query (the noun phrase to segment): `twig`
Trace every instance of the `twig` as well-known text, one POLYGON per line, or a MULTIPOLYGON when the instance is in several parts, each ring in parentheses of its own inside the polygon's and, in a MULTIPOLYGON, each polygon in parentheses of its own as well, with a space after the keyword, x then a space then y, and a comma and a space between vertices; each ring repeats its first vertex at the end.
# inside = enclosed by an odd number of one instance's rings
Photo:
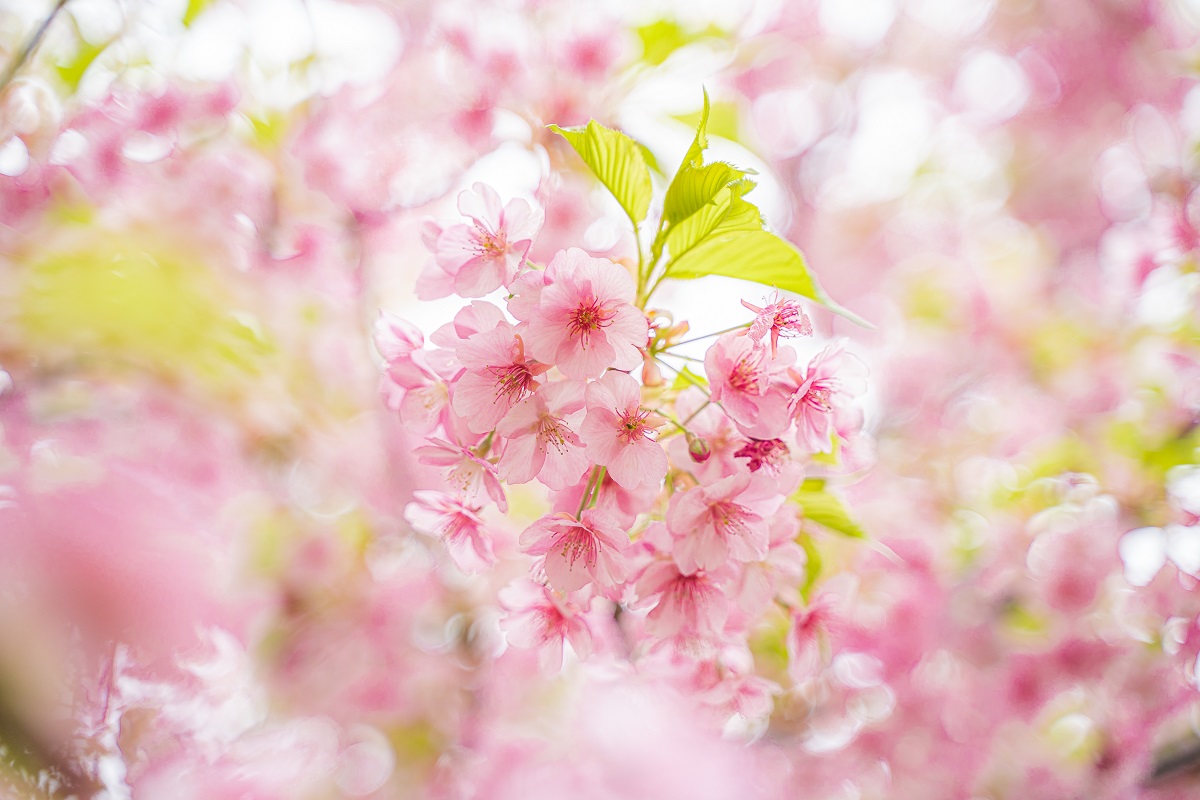
POLYGON ((48 15, 30 37, 22 49, 11 63, 0 78, 0 93, 12 82, 21 69, 29 60, 41 42, 54 19, 69 0, 58 0, 48 15))
POLYGON ((669 345, 671 348, 696 342, 709 338, 731 332, 733 331, 750 327, 752 323, 745 323, 722 330, 696 337, 669 345))

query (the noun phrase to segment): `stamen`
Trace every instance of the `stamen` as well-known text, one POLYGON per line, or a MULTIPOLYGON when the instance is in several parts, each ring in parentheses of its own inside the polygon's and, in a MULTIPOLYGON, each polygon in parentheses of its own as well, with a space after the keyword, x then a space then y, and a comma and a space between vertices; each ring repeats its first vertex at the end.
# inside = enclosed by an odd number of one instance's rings
POLYGON ((611 324, 615 312, 605 308, 595 298, 589 298, 579 305, 572 314, 567 325, 569 335, 573 338, 578 337, 585 348, 589 345, 591 334, 611 324))

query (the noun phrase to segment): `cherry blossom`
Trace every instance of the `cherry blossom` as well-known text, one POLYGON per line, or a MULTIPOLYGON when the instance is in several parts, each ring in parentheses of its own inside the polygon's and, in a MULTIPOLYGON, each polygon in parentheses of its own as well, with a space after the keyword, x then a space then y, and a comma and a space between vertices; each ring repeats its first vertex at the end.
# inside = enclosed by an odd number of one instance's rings
POLYGON ((592 258, 576 247, 556 255, 548 268, 554 270, 554 281, 541 290, 537 310, 532 313, 527 334, 527 342, 531 353, 541 362, 555 364, 565 376, 575 379, 601 378, 607 368, 632 369, 643 362, 639 350, 645 346, 648 333, 648 324, 643 313, 632 305, 635 293, 634 281, 625 269, 607 260, 592 258))
POLYGON ((666 518, 668 526, 677 539, 673 553, 682 573, 691 574, 699 569, 716 570, 730 559, 744 562, 762 560, 766 555, 770 544, 767 517, 781 503, 782 497, 768 481, 756 480, 745 473, 724 478, 709 485, 679 492, 672 496, 666 518))
POLYGON ((561 489, 578 482, 589 466, 581 441, 574 430, 582 420, 580 412, 584 406, 584 386, 581 382, 563 381, 543 385, 533 394, 513 407, 496 428, 497 434, 505 438, 506 444, 497 466, 501 478, 510 483, 522 484, 536 477, 551 489, 561 489))
POLYGON ((496 561, 491 542, 479 513, 482 508, 469 505, 461 499, 441 492, 421 490, 413 493, 413 500, 405 509, 405 518, 417 531, 441 538, 454 562, 463 572, 476 573, 489 569, 496 561))
POLYGON ((117 4, 102 26, 83 4, 15 3, 0 27, 0 267, 5 287, 0 335, 0 654, 0 719, 21 763, 0 765, 6 796, 181 798, 689 798, 1194 797, 1200 629, 1200 408, 1197 16, 1193 2, 908 3, 866 25, 819 3, 759 3, 742 22, 578 2, 271 2, 268 38, 252 3, 117 4), (233 59, 201 45, 217 32, 236 45, 233 59), (691 119, 691 137, 655 124, 691 119))
POLYGON ((437 268, 450 277, 455 292, 464 297, 481 297, 511 282, 515 277, 533 240, 542 224, 542 215, 521 199, 514 199, 502 208, 499 196, 489 185, 477 183, 459 195, 458 204, 460 212, 472 220, 472 225, 453 225, 438 232, 434 246, 437 268))
POLYGON ((569 642, 573 651, 580 659, 587 660, 592 650, 592 632, 581 608, 575 605, 570 599, 545 586, 526 579, 515 582, 502 589, 498 598, 502 606, 508 613, 502 624, 509 643, 515 646, 539 650, 539 664, 544 672, 553 673, 561 670, 565 643, 569 642))
POLYGON ((771 345, 771 352, 773 356, 777 353, 779 339, 784 337, 811 336, 813 331, 811 322, 796 300, 781 298, 777 292, 764 308, 757 307, 744 300, 740 301, 744 307, 756 313, 756 317, 747 332, 750 338, 760 342, 769 333, 771 345))
POLYGON ((520 544, 524 550, 532 555, 544 556, 545 571, 552 587, 560 591, 572 592, 591 584, 604 593, 612 593, 624 579, 628 568, 624 554, 629 547, 629 539, 611 516, 597 509, 586 509, 578 519, 564 513, 549 515, 537 521, 521 535, 520 544))
POLYGON ((786 368, 794 353, 786 347, 776 358, 762 345, 749 336, 730 333, 719 338, 705 356, 704 365, 713 401, 721 404, 736 424, 746 435, 764 439, 775 438, 783 434, 788 428, 788 399, 782 387, 774 381, 786 368))
POLYGON ((502 322, 492 329, 469 336, 457 349, 457 356, 467 372, 457 380, 453 403, 455 412, 465 418, 468 429, 476 433, 485 433, 495 428, 498 422, 538 386, 537 378, 550 368, 526 358, 522 338, 513 325, 502 322))
POLYGON ((789 391, 788 410, 795 422, 797 446, 809 452, 828 452, 832 450, 835 427, 835 412, 865 390, 865 367, 859 359, 844 350, 840 344, 832 344, 814 357, 802 374, 793 367, 787 371, 795 387, 789 391))
POLYGON ((622 373, 613 371, 605 374, 603 378, 588 385, 586 395, 587 414, 580 429, 580 438, 585 446, 588 457, 597 464, 605 466, 616 482, 627 489, 660 482, 666 473, 668 466, 666 454, 653 437, 664 421, 652 412, 641 407, 639 387, 634 379, 622 373))
POLYGON ((447 484, 471 500, 480 499, 484 494, 497 504, 502 512, 507 510, 507 502, 504 491, 496 474, 496 468, 491 462, 479 456, 472 448, 435 437, 427 437, 427 444, 417 448, 414 452, 422 463, 445 468, 445 479, 447 484))
POLYGON ((646 619, 647 631, 659 639, 676 641, 682 644, 697 644, 719 638, 729 611, 729 602, 721 587, 719 574, 714 575, 702 570, 686 574, 672 561, 655 561, 648 566, 637 579, 635 586, 640 605, 647 605, 651 607, 646 619))

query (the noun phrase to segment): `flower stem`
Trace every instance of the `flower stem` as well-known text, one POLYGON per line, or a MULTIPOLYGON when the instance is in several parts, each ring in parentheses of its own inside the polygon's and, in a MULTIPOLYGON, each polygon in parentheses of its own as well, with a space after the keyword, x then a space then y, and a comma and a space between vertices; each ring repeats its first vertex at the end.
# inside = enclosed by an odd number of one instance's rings
POLYGON ((705 339, 720 335, 741 329, 748 328, 753 323, 744 323, 723 330, 696 337, 669 345, 667 349, 700 341, 705 339))
POLYGON ((707 396, 711 397, 711 394, 705 386, 699 382, 689 374, 676 368, 662 360, 657 354, 653 357, 660 365, 664 366, 703 392, 707 396))
POLYGON ((686 361, 697 363, 703 363, 703 359, 693 357, 664 351, 660 351, 660 355, 666 355, 686 361))
POLYGON ((590 506, 599 492, 599 487, 602 482, 607 469, 601 466, 597 466, 592 469, 588 483, 580 499, 580 502, 575 515, 576 519, 580 519, 583 511, 590 506))
POLYGON ((712 403, 711 399, 698 407, 690 414, 684 419, 682 424, 685 425, 691 421, 696 415, 706 407, 712 403))
POLYGON ((494 430, 487 434, 486 438, 475 448, 475 453, 478 457, 482 458, 488 454, 495 434, 494 430))

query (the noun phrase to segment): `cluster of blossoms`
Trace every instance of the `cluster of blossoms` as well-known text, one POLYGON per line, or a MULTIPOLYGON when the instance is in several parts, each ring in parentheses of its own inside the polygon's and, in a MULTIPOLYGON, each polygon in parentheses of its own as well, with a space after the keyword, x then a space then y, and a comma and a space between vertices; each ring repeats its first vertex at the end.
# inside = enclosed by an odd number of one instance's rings
POLYGON ((198 798, 753 798, 1186 800, 1196 794, 1200 578, 1200 208, 1194 2, 891 0, 860 14, 852 2, 598 4, 575 0, 200 0, 166 3, 0 0, 0 123, 0 796, 198 798), (739 277, 825 303, 791 241, 803 246, 830 292, 879 326, 854 330, 796 299, 700 276, 739 277), (702 81, 712 97, 676 177, 657 174, 697 111, 702 81), (393 316, 446 308, 463 297, 431 335, 393 316), (870 434, 863 431, 863 367, 848 350, 870 363, 870 434), (717 154, 758 174, 702 159, 708 121, 717 154))
POLYGON ((692 678, 733 705, 728 710, 766 714, 770 683, 746 673, 746 637, 768 609, 799 609, 806 557, 797 541, 801 514, 787 498, 799 488, 811 459, 855 439, 863 422, 854 400, 865 391, 865 366, 839 343, 830 344, 805 363, 784 339, 813 335, 811 323, 796 300, 776 296, 762 307, 743 302, 755 316, 736 329, 715 334, 703 360, 703 377, 683 370, 673 386, 661 377, 688 326, 655 327, 637 301, 635 279, 624 265, 572 248, 557 252, 544 267, 526 259, 541 217, 521 198, 502 206, 494 189, 479 183, 458 197, 468 224, 426 226, 426 242, 434 254, 420 284, 436 296, 452 291, 471 302, 428 338, 399 317, 382 312, 375 328, 376 345, 385 360, 384 399, 425 442, 415 450, 419 462, 440 469, 440 486, 417 491, 404 516, 416 530, 439 538, 456 567, 469 574, 493 569, 500 558, 527 560, 530 572, 498 592, 510 644, 541 648, 546 668, 561 668, 565 642, 582 659, 592 651, 597 625, 616 625, 633 660, 663 652, 692 662, 692 678), (526 483, 543 487, 547 512, 519 534, 518 553, 498 553, 496 527, 487 510, 508 511, 507 493, 526 483), (728 682, 752 684, 735 692, 717 686, 728 682), (504 287, 496 303, 479 298, 504 287))

